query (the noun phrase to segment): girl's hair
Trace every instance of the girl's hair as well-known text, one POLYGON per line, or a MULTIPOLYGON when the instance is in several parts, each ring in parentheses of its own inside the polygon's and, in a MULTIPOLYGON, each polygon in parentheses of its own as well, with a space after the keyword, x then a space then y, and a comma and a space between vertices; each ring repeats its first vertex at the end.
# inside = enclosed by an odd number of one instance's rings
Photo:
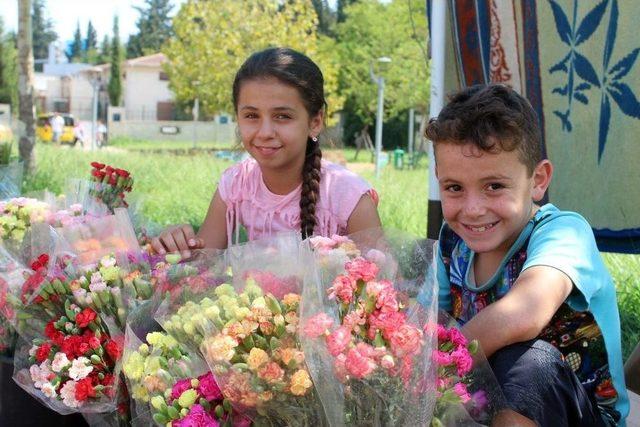
MULTIPOLYGON (((269 48, 253 54, 245 61, 236 74, 233 85, 233 104, 237 112, 238 100, 241 87, 244 82, 258 79, 275 78, 281 82, 296 88, 310 117, 314 117, 326 107, 326 101, 324 95, 324 81, 322 73, 318 66, 309 58, 303 54, 288 48, 269 48)), ((303 238, 311 236, 317 223, 315 212, 319 197, 319 190, 321 162, 322 154, 317 137, 313 139, 308 136, 305 159, 302 175, 302 183, 300 205, 301 231, 303 238)))

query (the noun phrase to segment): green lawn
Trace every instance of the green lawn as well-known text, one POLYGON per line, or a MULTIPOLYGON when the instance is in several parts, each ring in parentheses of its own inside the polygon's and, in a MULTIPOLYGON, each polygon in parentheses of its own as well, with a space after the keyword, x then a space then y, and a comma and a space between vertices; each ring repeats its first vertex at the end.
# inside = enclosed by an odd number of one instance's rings
MULTIPOLYGON (((139 142, 124 142, 113 150, 108 149, 91 152, 61 147, 37 145, 38 173, 26 181, 24 192, 42 190, 47 188, 57 193, 63 192, 65 179, 69 177, 87 178, 90 169, 89 162, 96 160, 129 170, 135 178, 134 195, 142 200, 143 212, 148 219, 162 225, 186 222, 198 227, 203 219, 220 175, 231 163, 205 153, 183 156, 139 152, 129 147, 139 142)), ((372 184, 380 195, 379 211, 384 227, 401 230, 417 237, 423 237, 426 233, 427 185, 427 170, 424 166, 420 169, 399 171, 389 167, 384 169, 379 180, 375 179, 371 165, 364 163, 368 153, 361 151, 359 159, 364 162, 350 166, 372 184)), ((623 353, 626 358, 640 338, 640 255, 604 254, 604 258, 617 286, 622 327, 623 353)), ((327 157, 343 156, 348 161, 355 154, 354 149, 339 153, 329 151, 327 157)))

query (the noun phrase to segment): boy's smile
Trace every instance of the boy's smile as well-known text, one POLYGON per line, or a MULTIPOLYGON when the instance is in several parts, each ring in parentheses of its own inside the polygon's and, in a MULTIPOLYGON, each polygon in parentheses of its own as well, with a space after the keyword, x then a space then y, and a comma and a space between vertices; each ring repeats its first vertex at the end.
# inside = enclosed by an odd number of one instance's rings
POLYGON ((444 217, 450 227, 464 240, 468 247, 478 254, 487 254, 492 258, 502 258, 513 244, 538 207, 533 203, 541 200, 548 185, 551 173, 551 164, 544 159, 530 175, 524 163, 520 160, 518 150, 508 151, 485 152, 471 144, 459 144, 452 142, 444 142, 435 145, 436 171, 439 182, 444 217))

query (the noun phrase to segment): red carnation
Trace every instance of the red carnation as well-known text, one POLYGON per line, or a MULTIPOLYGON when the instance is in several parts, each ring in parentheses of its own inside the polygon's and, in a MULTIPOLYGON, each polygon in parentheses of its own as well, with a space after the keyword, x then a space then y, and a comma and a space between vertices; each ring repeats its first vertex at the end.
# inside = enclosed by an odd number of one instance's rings
POLYGON ((121 176, 119 177, 127 178, 130 176, 130 172, 127 171, 123 169, 116 169, 115 171, 117 175, 121 176))
POLYGON ((35 357, 38 363, 42 363, 43 361, 47 359, 51 351, 51 345, 48 343, 43 343, 36 351, 35 357))
POLYGON ((100 346, 100 341, 97 337, 93 336, 92 336, 87 341, 90 347, 95 350, 99 348, 100 346))
POLYGON ((105 348, 108 354, 111 358, 114 362, 115 361, 119 360, 122 352, 121 348, 118 344, 118 343, 113 340, 109 340, 105 345, 105 348))
POLYGON ((105 164, 100 163, 93 161, 95 162, 91 162, 91 166, 94 168, 99 170, 104 168, 105 166, 105 164))
POLYGON ((85 308, 82 312, 78 313, 75 320, 78 327, 83 328, 87 327, 90 323, 96 319, 96 312, 89 308, 85 308))
POLYGON ((84 379, 77 381, 75 388, 75 398, 79 401, 83 401, 90 397, 95 397, 96 393, 93 386, 90 378, 84 378, 84 379))

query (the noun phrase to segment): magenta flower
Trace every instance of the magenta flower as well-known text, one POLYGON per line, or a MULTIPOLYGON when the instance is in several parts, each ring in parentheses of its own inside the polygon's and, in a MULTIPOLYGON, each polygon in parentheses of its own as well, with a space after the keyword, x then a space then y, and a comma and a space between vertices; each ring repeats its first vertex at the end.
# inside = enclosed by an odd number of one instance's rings
POLYGON ((222 393, 218 385, 211 372, 207 372, 207 373, 198 377, 199 382, 198 389, 199 394, 203 396, 207 401, 213 401, 222 399, 223 397, 222 393))
POLYGON ((438 365, 442 366, 446 366, 451 364, 454 363, 450 353, 437 350, 435 350, 432 355, 433 359, 438 365))
POLYGON ((466 338, 458 328, 452 327, 449 331, 449 338, 453 344, 457 347, 463 346, 467 346, 468 342, 466 338))
POLYGON ((174 420, 172 424, 173 427, 219 427, 218 421, 205 411, 203 407, 198 404, 194 404, 191 408, 187 416, 183 418, 178 420, 174 420))
POLYGON ((470 393, 469 395, 466 385, 463 383, 459 382, 454 385, 453 389, 456 394, 461 398, 462 402, 463 403, 464 403, 468 402, 471 398, 470 393))
POLYGON ((466 347, 461 346, 451 353, 451 357, 453 361, 457 367, 458 375, 461 377, 467 374, 471 369, 473 365, 473 360, 469 352, 466 347))
POLYGON ((191 388, 191 378, 186 378, 180 380, 176 382, 172 389, 171 395, 171 399, 172 401, 179 398, 181 394, 185 391, 190 389, 191 388))

